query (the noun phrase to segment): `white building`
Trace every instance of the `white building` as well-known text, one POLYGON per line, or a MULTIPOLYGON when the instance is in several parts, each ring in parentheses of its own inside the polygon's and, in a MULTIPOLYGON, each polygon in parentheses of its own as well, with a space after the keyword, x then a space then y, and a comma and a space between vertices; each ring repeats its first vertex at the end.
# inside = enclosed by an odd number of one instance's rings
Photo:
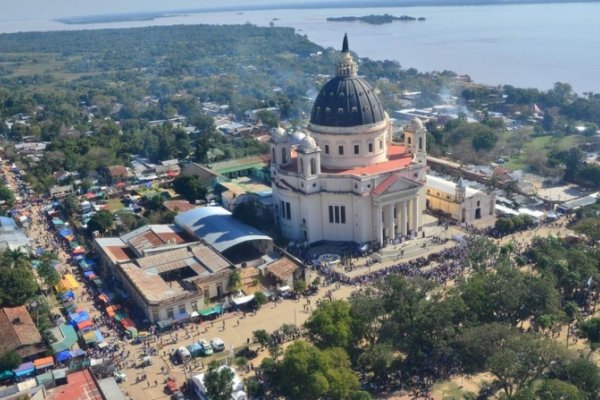
POLYGON ((429 209, 447 214, 455 221, 471 224, 478 220, 493 219, 496 203, 494 194, 489 194, 474 188, 470 188, 461 177, 457 183, 438 177, 431 175, 427 175, 426 186, 426 204, 429 209))
POLYGON ((274 133, 271 142, 271 172, 275 215, 282 233, 289 239, 311 243, 325 240, 363 242, 375 240, 382 244, 389 239, 418 232, 421 228, 421 216, 425 206, 424 186, 426 175, 426 130, 418 119, 411 120, 406 129, 404 144, 392 143, 392 124, 373 88, 357 74, 357 65, 349 52, 347 38, 344 37, 343 48, 335 76, 323 86, 314 103, 309 124, 299 144, 293 144, 300 134, 287 135, 282 129, 274 133))

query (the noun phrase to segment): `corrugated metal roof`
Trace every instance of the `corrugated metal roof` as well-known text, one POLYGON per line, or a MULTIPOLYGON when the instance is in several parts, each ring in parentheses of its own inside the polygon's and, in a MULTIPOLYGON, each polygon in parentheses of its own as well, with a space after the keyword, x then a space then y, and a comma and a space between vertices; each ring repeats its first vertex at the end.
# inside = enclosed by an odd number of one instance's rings
POLYGON ((218 251, 223 252, 239 244, 250 241, 257 240, 273 241, 271 238, 260 231, 233 218, 232 213, 221 207, 201 207, 180 214, 175 217, 175 222, 185 230, 208 243, 218 251))

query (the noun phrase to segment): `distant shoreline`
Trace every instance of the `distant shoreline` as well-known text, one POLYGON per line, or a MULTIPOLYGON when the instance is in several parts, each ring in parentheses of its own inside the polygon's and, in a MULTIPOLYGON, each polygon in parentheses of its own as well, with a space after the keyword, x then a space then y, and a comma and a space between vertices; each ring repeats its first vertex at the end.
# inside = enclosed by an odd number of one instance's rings
POLYGON ((152 21, 156 19, 193 14, 198 14, 218 12, 233 12, 302 9, 333 9, 356 8, 383 8, 406 7, 451 6, 486 6, 509 5, 542 4, 595 3, 599 4, 600 0, 369 0, 365 0, 349 5, 345 2, 333 0, 329 1, 309 2, 301 4, 292 4, 278 3, 266 5, 209 7, 203 8, 162 11, 81 16, 75 17, 65 17, 54 20, 58 22, 69 25, 80 25, 102 23, 138 21, 152 21))

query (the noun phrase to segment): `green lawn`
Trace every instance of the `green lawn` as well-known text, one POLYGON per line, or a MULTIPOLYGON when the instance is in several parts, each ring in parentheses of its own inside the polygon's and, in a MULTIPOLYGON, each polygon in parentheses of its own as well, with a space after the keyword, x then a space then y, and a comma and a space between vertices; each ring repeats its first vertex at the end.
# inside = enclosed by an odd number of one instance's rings
POLYGON ((121 202, 119 198, 114 198, 116 199, 109 199, 107 200, 106 209, 112 213, 114 213, 124 208, 124 206, 122 202, 121 202))
POLYGON ((527 160, 523 157, 530 152, 543 152, 547 156, 552 149, 564 150, 572 148, 576 146, 581 137, 574 135, 559 137, 554 137, 550 135, 540 136, 533 137, 524 145, 520 156, 516 157, 514 156, 504 165, 512 170, 523 169, 527 169, 527 160))
POLYGON ((456 382, 450 381, 447 381, 438 383, 433 386, 433 393, 437 394, 441 394, 443 400, 454 400, 463 399, 469 392, 460 386, 456 382))

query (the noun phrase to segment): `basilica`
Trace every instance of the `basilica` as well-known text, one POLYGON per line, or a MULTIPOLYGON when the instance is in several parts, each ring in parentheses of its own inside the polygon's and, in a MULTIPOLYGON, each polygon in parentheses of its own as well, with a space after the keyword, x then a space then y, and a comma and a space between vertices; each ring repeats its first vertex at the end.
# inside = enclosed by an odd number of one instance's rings
POLYGON ((372 86, 357 74, 358 67, 349 50, 347 36, 345 36, 335 76, 322 87, 313 105, 310 122, 304 131, 291 134, 279 129, 273 133, 270 145, 271 155, 271 173, 275 218, 284 236, 297 242, 343 241, 360 243, 376 241, 382 245, 389 240, 414 236, 421 230, 423 212, 425 208, 426 160, 426 131, 419 119, 411 120, 404 130, 404 143, 393 143, 391 122, 372 86))

